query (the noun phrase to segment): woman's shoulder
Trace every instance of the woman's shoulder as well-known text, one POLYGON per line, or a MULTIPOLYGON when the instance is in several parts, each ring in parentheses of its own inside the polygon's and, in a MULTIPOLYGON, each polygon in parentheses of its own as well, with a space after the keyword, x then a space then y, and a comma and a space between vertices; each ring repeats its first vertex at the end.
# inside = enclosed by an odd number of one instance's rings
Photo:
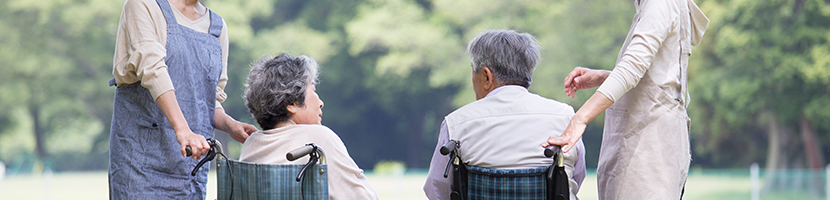
POLYGON ((162 17, 163 21, 163 13, 158 3, 154 0, 126 0, 123 6, 123 10, 122 17, 135 18, 155 18, 162 17))
POLYGON ((296 124, 298 125, 293 125, 296 129, 300 130, 311 131, 318 131, 333 132, 331 129, 326 126, 317 124, 296 124))
POLYGON ((294 131, 300 131, 304 133, 305 134, 309 134, 327 136, 336 136, 336 133, 332 130, 326 126, 322 125, 310 124, 302 124, 298 125, 294 125, 294 131))
POLYGON ((157 2, 155 1, 157 0, 126 0, 124 4, 124 8, 144 8, 150 6, 152 6, 159 7, 157 2))

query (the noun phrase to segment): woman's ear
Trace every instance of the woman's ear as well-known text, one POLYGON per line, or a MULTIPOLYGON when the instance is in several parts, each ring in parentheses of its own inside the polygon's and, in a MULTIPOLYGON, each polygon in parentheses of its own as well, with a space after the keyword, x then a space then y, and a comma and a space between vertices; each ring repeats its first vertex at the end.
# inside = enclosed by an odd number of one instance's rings
POLYGON ((287 105, 287 110, 290 114, 294 115, 295 114, 300 110, 300 106, 296 105, 296 103, 289 105, 287 105))

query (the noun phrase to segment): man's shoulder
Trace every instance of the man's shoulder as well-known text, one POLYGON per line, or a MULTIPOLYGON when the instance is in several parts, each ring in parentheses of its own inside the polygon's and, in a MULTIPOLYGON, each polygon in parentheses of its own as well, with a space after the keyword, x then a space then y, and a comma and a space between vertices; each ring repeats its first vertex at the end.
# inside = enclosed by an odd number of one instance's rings
POLYGON ((558 101, 553 99, 547 98, 534 93, 529 93, 539 99, 540 104, 545 104, 547 108, 552 108, 552 110, 557 112, 560 113, 573 115, 574 111, 573 107, 563 102, 558 101))
POLYGON ((482 117, 503 116, 514 114, 535 114, 558 115, 570 117, 575 113, 573 107, 565 103, 543 97, 533 93, 526 92, 507 95, 499 93, 499 96, 493 96, 478 100, 465 105, 448 114, 445 118, 449 124, 456 124, 468 120, 482 117))

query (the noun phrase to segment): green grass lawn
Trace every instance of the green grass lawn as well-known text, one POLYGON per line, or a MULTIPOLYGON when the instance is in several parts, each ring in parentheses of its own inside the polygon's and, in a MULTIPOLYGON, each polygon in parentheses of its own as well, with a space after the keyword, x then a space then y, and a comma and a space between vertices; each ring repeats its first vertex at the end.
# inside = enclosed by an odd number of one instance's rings
MULTIPOLYGON (((0 181, 0 199, 11 199, 20 200, 35 199, 39 200, 43 199, 80 200, 108 199, 107 172, 79 172, 77 173, 57 173, 50 177, 41 175, 35 176, 12 176, 0 181)), ((750 199, 750 180, 748 176, 732 176, 693 174, 688 178, 685 199, 689 200, 718 199, 728 200, 733 199, 750 199)), ((422 191, 422 187, 426 174, 421 173, 398 176, 367 174, 368 178, 381 198, 387 200, 415 200, 426 199, 422 191)), ((583 183, 578 196, 583 200, 597 200, 596 175, 589 175, 583 183)), ((803 192, 787 192, 778 194, 767 194, 761 199, 822 199, 817 197, 803 196, 803 192)), ((208 188, 208 199, 216 199, 215 174, 211 173, 208 188)))

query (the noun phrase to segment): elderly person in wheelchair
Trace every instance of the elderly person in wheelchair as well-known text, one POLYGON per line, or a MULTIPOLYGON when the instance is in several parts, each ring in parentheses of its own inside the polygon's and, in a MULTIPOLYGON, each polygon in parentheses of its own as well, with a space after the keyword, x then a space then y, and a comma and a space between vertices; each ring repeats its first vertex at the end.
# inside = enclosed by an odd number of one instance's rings
POLYGON ((320 148, 325 150, 325 160, 328 166, 328 192, 330 199, 379 199, 363 172, 350 157, 344 144, 336 133, 321 124, 323 103, 315 91, 318 74, 318 66, 314 60, 306 56, 292 57, 287 54, 280 54, 274 57, 264 57, 253 64, 243 97, 249 111, 263 130, 250 135, 243 145, 239 161, 267 164, 305 164, 310 158, 302 158, 290 162, 286 157, 286 152, 310 143, 314 143, 320 148))
MULTIPOLYGON (((543 141, 550 136, 558 136, 565 129, 574 113, 573 108, 569 105, 528 92, 532 75, 540 56, 538 41, 531 35, 510 30, 488 30, 473 38, 467 48, 472 67, 472 77, 473 89, 477 100, 460 108, 446 116, 441 126, 436 149, 431 161, 428 176, 423 189, 429 199, 450 199, 454 175, 445 172, 451 157, 439 153, 442 146, 450 141, 456 142, 457 161, 452 161, 470 166, 498 170, 508 170, 545 169, 553 163, 553 159, 546 158, 537 141, 543 141)), ((573 150, 563 155, 564 170, 567 174, 567 187, 565 198, 576 199, 576 195, 585 176, 584 147, 581 138, 573 150)), ((510 199, 515 198, 528 199, 526 194, 520 197, 506 197, 502 194, 486 194, 496 196, 470 196, 469 199, 510 199)), ((469 188, 478 187, 467 182, 469 188)), ((490 182, 486 185, 502 185, 490 182)), ((541 188, 544 192, 553 188, 541 188)))

